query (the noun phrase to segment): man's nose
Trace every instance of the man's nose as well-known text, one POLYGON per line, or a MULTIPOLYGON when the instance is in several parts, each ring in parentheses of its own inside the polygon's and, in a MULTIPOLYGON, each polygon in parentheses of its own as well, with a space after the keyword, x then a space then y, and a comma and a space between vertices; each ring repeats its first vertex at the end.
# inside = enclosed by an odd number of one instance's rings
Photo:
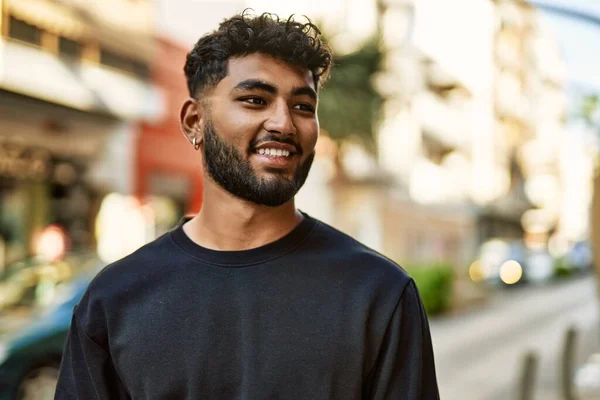
POLYGON ((288 104, 284 101, 280 101, 272 105, 272 112, 268 119, 265 121, 264 126, 267 131, 284 135, 296 135, 296 130, 288 104))

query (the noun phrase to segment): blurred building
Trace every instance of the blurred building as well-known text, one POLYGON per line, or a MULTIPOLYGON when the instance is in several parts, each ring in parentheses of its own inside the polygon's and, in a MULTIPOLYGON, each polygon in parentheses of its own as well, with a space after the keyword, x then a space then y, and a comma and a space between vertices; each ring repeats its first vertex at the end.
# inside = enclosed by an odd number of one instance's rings
POLYGON ((159 90, 149 82, 149 62, 153 59, 155 48, 153 33, 153 4, 149 1, 121 1, 113 0, 97 3, 78 0, 51 1, 47 0, 1 0, 0 5, 0 153, 0 234, 7 262, 36 254, 36 233, 49 224, 58 224, 66 231, 72 249, 88 248, 94 244, 93 229, 94 219, 103 195, 110 192, 131 193, 133 184, 133 150, 139 121, 155 118, 163 113, 163 103, 159 90))
MULTIPOLYGON (((565 136, 564 122, 566 110, 564 86, 566 68, 551 32, 542 24, 536 10, 525 2, 516 0, 478 1, 464 0, 449 2, 434 0, 384 2, 384 35, 388 60, 381 86, 391 100, 386 104, 386 118, 380 136, 380 159, 383 166, 394 175, 410 199, 415 203, 446 208, 444 215, 463 216, 463 222, 455 227, 470 226, 463 235, 454 235, 466 246, 468 236, 477 238, 476 243, 470 243, 471 248, 490 239, 525 240, 529 246, 546 246, 550 234, 558 224, 562 188, 566 183, 560 172, 558 155, 565 136)), ((438 229, 421 235, 435 240, 440 234, 438 229)), ((458 246, 453 247, 463 254, 468 253, 468 248, 458 246)), ((412 227, 425 225, 406 223, 412 227)))
POLYGON ((471 206, 473 202, 484 203, 501 190, 502 180, 493 161, 493 111, 491 87, 493 62, 493 6, 487 1, 464 0, 452 2, 426 1, 383 1, 381 20, 386 57, 385 69, 379 85, 389 99, 385 107, 385 117, 379 138, 379 154, 382 167, 396 177, 395 198, 405 198, 404 202, 396 202, 398 209, 410 209, 399 219, 388 219, 391 230, 397 231, 394 240, 404 244, 404 250, 396 257, 417 262, 426 262, 440 259, 450 261, 459 268, 469 263, 475 250, 478 217, 471 206))
POLYGON ((518 208, 522 217, 512 221, 520 225, 520 232, 514 231, 513 236, 524 231, 526 243, 531 247, 545 247, 558 222, 561 200, 561 180, 559 152, 565 137, 566 101, 565 87, 566 66, 561 57, 555 38, 542 21, 537 11, 524 1, 497 0, 496 5, 499 29, 496 38, 496 113, 498 146, 504 165, 510 166, 510 190, 508 196, 523 203, 524 198, 530 203, 526 209, 518 208))

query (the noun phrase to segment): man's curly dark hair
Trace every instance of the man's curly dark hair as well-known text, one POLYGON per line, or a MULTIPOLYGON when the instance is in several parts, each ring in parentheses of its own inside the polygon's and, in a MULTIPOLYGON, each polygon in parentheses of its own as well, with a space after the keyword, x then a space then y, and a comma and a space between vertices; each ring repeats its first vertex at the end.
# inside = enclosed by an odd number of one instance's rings
POLYGON ((328 77, 333 60, 332 52, 322 39, 320 30, 308 19, 303 23, 294 20, 293 16, 287 19, 281 19, 275 14, 267 13, 257 16, 250 15, 245 11, 222 22, 217 30, 200 38, 192 50, 187 56, 184 70, 190 95, 194 97, 198 92, 217 85, 227 74, 228 60, 233 57, 239 57, 257 53, 265 54, 299 67, 305 68, 311 71, 314 77, 315 89, 319 87, 328 77))

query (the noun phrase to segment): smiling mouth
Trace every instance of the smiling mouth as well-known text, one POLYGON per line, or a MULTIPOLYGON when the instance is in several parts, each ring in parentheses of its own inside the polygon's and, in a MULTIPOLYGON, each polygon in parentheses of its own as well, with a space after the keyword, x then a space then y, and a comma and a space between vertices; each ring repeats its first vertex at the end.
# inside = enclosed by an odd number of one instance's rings
POLYGON ((252 153, 259 163, 268 170, 286 170, 293 167, 296 156, 300 154, 294 151, 293 152, 293 147, 288 146, 285 148, 280 148, 285 146, 271 147, 268 145, 255 149, 252 153))
POLYGON ((257 154, 262 155, 270 157, 280 157, 287 158, 294 154, 289 151, 290 150, 271 148, 262 148, 255 150, 256 155, 257 154))

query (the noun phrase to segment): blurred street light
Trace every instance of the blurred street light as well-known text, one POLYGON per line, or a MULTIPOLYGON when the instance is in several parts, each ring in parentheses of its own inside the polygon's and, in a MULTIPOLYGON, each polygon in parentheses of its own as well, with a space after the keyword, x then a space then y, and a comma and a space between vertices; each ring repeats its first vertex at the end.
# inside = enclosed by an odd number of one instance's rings
POLYGON ((521 279, 523 274, 523 270, 521 266, 517 261, 513 260, 509 260, 504 263, 500 268, 500 277, 503 282, 510 285, 517 283, 521 279))

